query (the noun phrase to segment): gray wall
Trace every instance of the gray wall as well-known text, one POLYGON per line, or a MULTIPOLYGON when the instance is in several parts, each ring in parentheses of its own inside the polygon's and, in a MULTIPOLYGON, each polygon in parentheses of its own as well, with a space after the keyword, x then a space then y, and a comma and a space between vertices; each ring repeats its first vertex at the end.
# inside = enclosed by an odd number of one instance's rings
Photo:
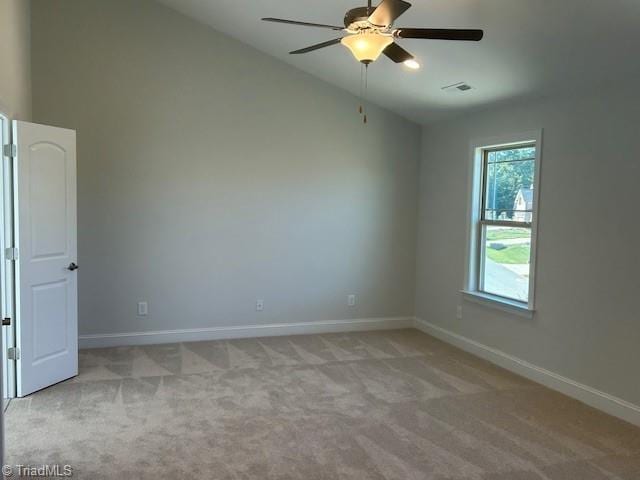
POLYGON ((364 127, 357 113, 357 99, 149 0, 35 0, 32 5, 34 120, 78 130, 79 294, 80 334, 91 334, 413 315, 418 168, 420 144, 420 127, 388 112, 372 107, 369 126, 364 127), (145 318, 136 317, 136 302, 147 299, 151 315, 145 318), (347 308, 346 295, 358 294, 358 307, 347 308), (265 300, 265 311, 257 314, 254 301, 265 300))
POLYGON ((28 120, 31 115, 31 88, 30 65, 30 0, 0 0, 0 111, 13 119, 28 120))
POLYGON ((640 204, 638 200, 640 175, 640 98, 635 90, 622 91, 604 85, 591 95, 578 99, 547 99, 516 107, 476 113, 465 118, 425 129, 423 133, 423 153, 421 166, 416 307, 417 316, 434 324, 636 404, 640 404, 640 384, 635 373, 640 365, 640 325, 637 302, 640 291, 640 204), (539 219, 536 314, 533 321, 474 304, 462 302, 458 292, 463 286, 465 260, 470 143, 472 139, 529 131, 544 128, 539 219), (456 320, 456 306, 463 304, 463 320, 456 320))

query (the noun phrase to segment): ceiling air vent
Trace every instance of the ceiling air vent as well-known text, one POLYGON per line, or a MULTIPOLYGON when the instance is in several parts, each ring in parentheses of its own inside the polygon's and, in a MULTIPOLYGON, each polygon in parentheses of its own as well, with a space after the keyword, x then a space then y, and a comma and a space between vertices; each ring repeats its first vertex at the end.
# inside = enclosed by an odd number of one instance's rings
POLYGON ((446 92, 455 93, 465 93, 471 90, 473 90, 473 87, 468 84, 464 82, 458 82, 460 83, 453 84, 448 86, 442 87, 442 90, 446 92))

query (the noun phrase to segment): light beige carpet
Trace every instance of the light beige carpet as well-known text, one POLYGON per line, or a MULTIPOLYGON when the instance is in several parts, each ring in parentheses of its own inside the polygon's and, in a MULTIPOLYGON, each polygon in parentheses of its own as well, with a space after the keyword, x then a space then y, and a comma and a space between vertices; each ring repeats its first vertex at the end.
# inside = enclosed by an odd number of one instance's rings
POLYGON ((10 404, 6 420, 8 464, 72 464, 75 479, 261 479, 534 480, 640 480, 640 430, 498 368, 414 330, 269 338, 81 351, 81 376, 10 404))

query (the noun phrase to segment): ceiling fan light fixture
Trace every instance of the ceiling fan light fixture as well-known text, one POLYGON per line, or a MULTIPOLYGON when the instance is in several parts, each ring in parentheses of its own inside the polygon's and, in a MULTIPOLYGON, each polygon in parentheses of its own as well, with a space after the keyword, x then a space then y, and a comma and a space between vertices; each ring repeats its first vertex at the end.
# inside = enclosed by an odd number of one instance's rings
POLYGON ((421 68, 421 67, 420 63, 416 60, 412 58, 413 59, 409 59, 403 62, 406 67, 412 70, 417 70, 421 68))
POLYGON ((366 33, 365 32, 347 36, 341 39, 341 43, 348 48, 356 59, 360 62, 367 64, 374 62, 393 41, 393 37, 376 33, 366 33))

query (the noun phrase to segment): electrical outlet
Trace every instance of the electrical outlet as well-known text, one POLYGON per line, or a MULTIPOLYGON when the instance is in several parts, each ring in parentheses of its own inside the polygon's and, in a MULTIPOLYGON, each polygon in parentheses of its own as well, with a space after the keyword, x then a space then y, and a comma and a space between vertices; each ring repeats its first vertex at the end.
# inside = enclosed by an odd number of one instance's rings
POLYGON ((264 300, 260 299, 259 299, 257 300, 256 301, 256 311, 260 312, 264 310, 264 300))
POLYGON ((137 312, 138 316, 147 316, 148 314, 148 303, 146 302, 138 302, 137 307, 137 312))
POLYGON ((356 295, 352 294, 347 296, 347 302, 348 306, 355 306, 356 304, 356 295))
POLYGON ((459 321, 460 320, 463 318, 463 311, 462 306, 458 305, 457 308, 457 312, 456 317, 459 321))

